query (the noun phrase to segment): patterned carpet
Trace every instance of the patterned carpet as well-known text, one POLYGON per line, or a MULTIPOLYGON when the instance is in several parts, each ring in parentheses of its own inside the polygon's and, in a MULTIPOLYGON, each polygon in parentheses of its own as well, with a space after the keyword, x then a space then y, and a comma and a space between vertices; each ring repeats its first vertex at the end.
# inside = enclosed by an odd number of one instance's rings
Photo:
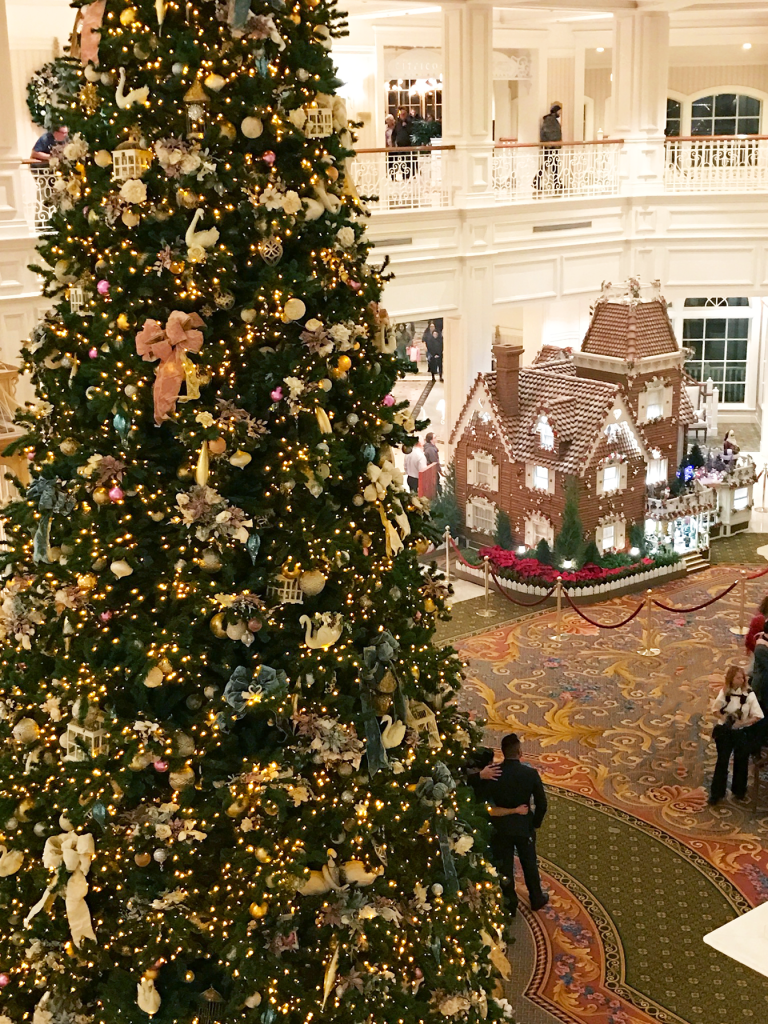
MULTIPOLYGON (((564 617, 566 639, 553 642, 554 612, 531 615, 461 642, 459 652, 468 663, 467 705, 487 720, 491 739, 514 729, 524 737, 524 757, 538 766, 550 788, 551 806, 539 843, 552 900, 546 911, 516 922, 512 962, 517 967, 513 997, 519 1024, 545 1024, 554 1020, 577 1024, 648 1024, 652 1020, 682 1024, 724 1024, 768 1020, 768 981, 704 945, 702 935, 768 898, 768 786, 763 787, 757 814, 729 798, 715 809, 708 807, 706 787, 714 764, 708 708, 728 664, 742 658, 742 640, 729 631, 739 619, 739 588, 715 604, 697 613, 654 613, 660 655, 646 659, 636 652, 644 646, 640 619, 619 630, 599 630, 570 612, 564 617)), ((722 591, 738 575, 733 568, 721 566, 659 589, 654 595, 679 609, 697 605, 722 591)), ((633 595, 589 608, 591 618, 616 623, 637 605, 639 597, 633 595)), ((747 585, 747 610, 756 605, 768 588, 768 578, 747 585)))

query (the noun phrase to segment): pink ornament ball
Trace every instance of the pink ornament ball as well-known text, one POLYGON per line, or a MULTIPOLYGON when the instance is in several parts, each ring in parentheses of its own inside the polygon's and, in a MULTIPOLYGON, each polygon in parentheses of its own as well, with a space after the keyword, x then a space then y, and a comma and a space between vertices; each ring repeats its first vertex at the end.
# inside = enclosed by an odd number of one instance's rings
POLYGON ((276 160, 276 154, 272 151, 265 151, 262 155, 262 160, 270 166, 273 166, 276 160))
POLYGON ((120 487, 117 485, 110 489, 109 493, 109 497, 112 502, 116 502, 121 500, 124 496, 124 493, 120 487))
POLYGON ((382 404, 387 407, 391 407, 395 403, 395 399, 393 395, 389 394, 384 397, 382 404))
POLYGON ((347 283, 351 290, 355 291, 359 290, 361 286, 359 282, 351 279, 349 279, 347 283))
POLYGON ((168 762, 161 760, 156 760, 153 765, 156 771, 160 772, 164 772, 168 770, 168 762))
POLYGON ((10 978, 7 974, 3 973, 0 976, 0 988, 6 987, 10 982, 10 978))
POLYGON ((103 612, 99 616, 102 622, 107 623, 110 621, 113 616, 113 612, 108 610, 103 612))
POLYGON ((108 280, 102 279, 97 284, 97 290, 100 295, 106 295, 109 293, 111 286, 108 280))
POLYGON ((90 347, 88 354, 90 359, 94 359, 98 358, 98 349, 95 347, 90 347))
POLYGON ((270 394, 271 399, 275 402, 278 402, 282 399, 283 395, 282 387, 276 387, 270 394))

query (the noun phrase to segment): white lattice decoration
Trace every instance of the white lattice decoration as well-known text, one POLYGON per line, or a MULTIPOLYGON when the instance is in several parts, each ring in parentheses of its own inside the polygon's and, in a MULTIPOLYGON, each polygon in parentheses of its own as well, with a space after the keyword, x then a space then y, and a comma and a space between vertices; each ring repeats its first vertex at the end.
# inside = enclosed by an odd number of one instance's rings
POLYGON ((765 192, 768 188, 768 140, 734 136, 733 138, 683 140, 667 139, 665 145, 665 190, 671 192, 703 193, 710 192, 765 192))
POLYGON ((359 195, 366 197, 366 206, 372 210, 386 210, 448 207, 450 200, 450 193, 448 179, 448 162, 453 152, 427 147, 403 151, 358 153, 349 166, 359 195))
POLYGON ((50 220, 57 207, 55 199, 54 184, 57 175, 49 169, 47 165, 39 165, 30 168, 35 184, 35 197, 33 211, 31 218, 35 231, 39 234, 46 234, 50 228, 50 220))
POLYGON ((112 181, 123 181, 141 178, 152 162, 152 152, 141 148, 119 148, 112 152, 112 181))
POLYGON ((103 727, 103 716, 99 715, 94 717, 91 724, 80 725, 73 722, 69 723, 65 734, 59 739, 64 751, 64 761, 82 761, 99 756, 107 751, 106 734, 103 727))
POLYGON ((85 312, 86 298, 86 294, 83 287, 74 285, 70 287, 69 292, 70 312, 77 313, 83 314, 85 312))
POLYGON ((307 138, 316 138, 327 137, 333 133, 333 115, 331 109, 312 107, 304 107, 304 111, 306 115, 306 120, 303 130, 307 138))
POLYGON ((562 197, 585 197, 615 195, 619 192, 619 157, 621 143, 581 144, 561 146, 545 145, 532 146, 526 145, 499 146, 494 150, 493 167, 493 186, 496 198, 508 201, 529 201, 536 198, 557 196, 562 197))
POLYGON ((268 585, 267 590, 267 597, 279 604, 303 604, 303 595, 298 577, 290 579, 280 574, 273 579, 268 585))

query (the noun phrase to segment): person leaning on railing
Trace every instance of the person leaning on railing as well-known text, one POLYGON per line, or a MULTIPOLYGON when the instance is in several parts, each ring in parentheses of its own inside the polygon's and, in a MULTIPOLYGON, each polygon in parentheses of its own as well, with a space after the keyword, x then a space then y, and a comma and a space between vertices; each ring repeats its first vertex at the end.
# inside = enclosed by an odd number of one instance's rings
POLYGON ((30 155, 30 159, 33 164, 39 164, 48 163, 51 158, 51 154, 54 147, 62 145, 67 141, 68 135, 68 128, 63 125, 57 125, 51 130, 40 137, 35 144, 30 155))
POLYGON ((556 103, 551 106, 549 113, 542 118, 540 129, 540 142, 544 144, 541 160, 541 165, 534 181, 535 186, 538 191, 542 191, 544 174, 548 172, 551 176, 554 189, 561 191, 563 187, 559 178, 559 145, 562 141, 562 130, 560 120, 562 108, 560 104, 556 103))

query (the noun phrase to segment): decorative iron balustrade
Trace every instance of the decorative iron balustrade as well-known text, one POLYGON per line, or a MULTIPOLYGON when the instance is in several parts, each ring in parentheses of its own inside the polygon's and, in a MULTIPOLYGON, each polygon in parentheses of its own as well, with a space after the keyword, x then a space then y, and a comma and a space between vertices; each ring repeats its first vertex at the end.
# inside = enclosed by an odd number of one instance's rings
POLYGON ((668 138, 665 143, 665 167, 664 186, 666 192, 689 193, 720 192, 724 193, 763 192, 768 191, 768 136, 719 136, 705 137, 668 138))
POLYGON ((619 194, 619 154, 624 140, 609 140, 585 143, 519 144, 500 144, 495 148, 493 163, 493 188, 497 199, 502 201, 525 202, 543 198, 609 196, 619 194))
POLYGON ((357 151, 350 167, 353 180, 360 196, 365 197, 368 207, 373 211, 393 211, 411 209, 446 207, 450 205, 449 164, 454 146, 424 146, 381 149, 363 149, 357 151))

